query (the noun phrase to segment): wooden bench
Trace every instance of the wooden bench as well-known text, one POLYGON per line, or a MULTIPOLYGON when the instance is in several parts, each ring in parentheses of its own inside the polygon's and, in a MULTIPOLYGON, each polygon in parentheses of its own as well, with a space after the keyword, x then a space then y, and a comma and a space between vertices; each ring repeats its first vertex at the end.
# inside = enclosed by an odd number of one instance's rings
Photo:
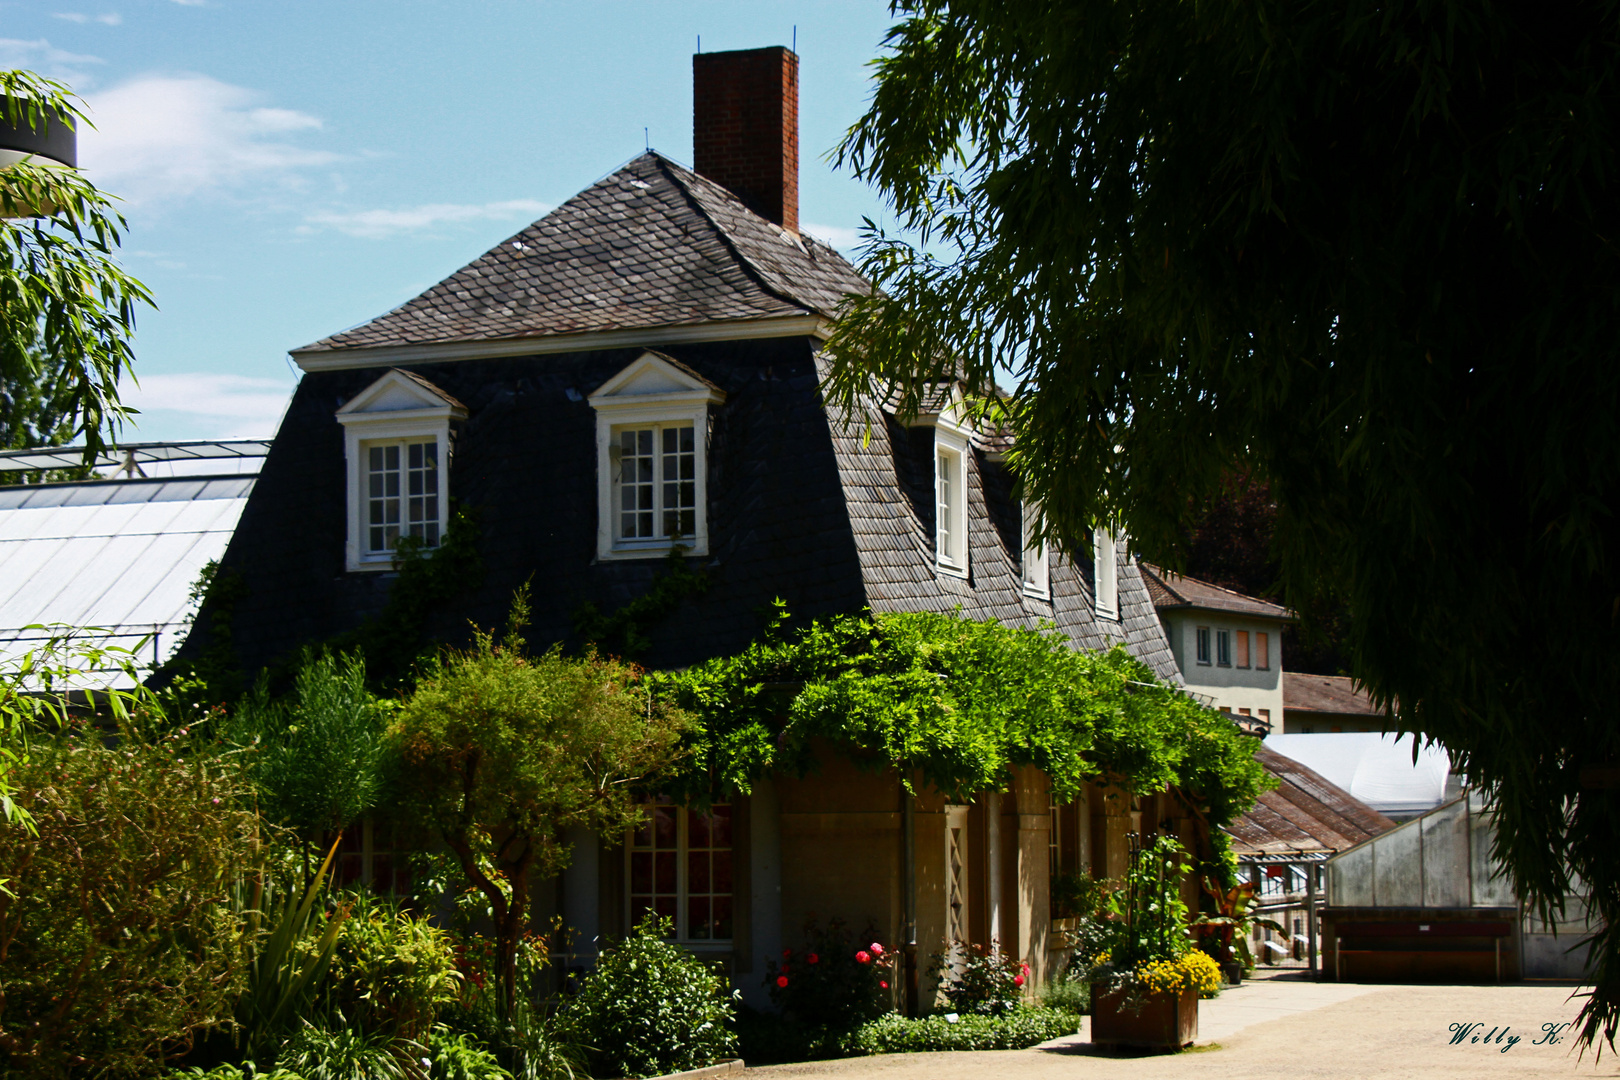
POLYGON ((1425 922, 1416 920, 1383 921, 1351 920, 1335 923, 1335 980, 1342 980, 1347 957, 1377 957, 1386 961, 1407 960, 1415 961, 1436 954, 1482 957, 1493 954, 1496 982, 1502 979, 1501 949, 1503 941, 1513 935, 1514 925, 1510 920, 1491 919, 1425 922))

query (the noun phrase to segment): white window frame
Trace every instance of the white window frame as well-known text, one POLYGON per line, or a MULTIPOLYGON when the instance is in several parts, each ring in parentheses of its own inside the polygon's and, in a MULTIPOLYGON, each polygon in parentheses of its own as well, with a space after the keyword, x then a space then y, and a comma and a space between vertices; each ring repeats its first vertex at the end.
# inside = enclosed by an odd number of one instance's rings
POLYGON ((935 425, 935 444, 933 458, 935 525, 935 560, 937 571, 964 579, 969 576, 971 552, 968 522, 968 466, 971 450, 967 432, 947 422, 943 415, 935 425), (943 542, 947 537, 953 542, 949 546, 943 542))
POLYGON ((451 424, 466 419, 466 410, 447 396, 429 389, 425 382, 396 369, 385 374, 337 411, 336 418, 344 429, 345 445, 347 535, 345 545, 345 566, 348 571, 387 571, 394 567, 395 552, 371 552, 366 545, 368 507, 368 452, 372 446, 434 441, 437 447, 437 523, 441 543, 449 522, 449 479, 452 453, 451 424))
MULTIPOLYGON (((707 454, 710 426, 710 407, 725 402, 725 393, 674 359, 648 350, 597 389, 587 399, 596 413, 598 510, 597 560, 602 561, 662 557, 678 544, 687 554, 706 555, 709 550, 707 511, 707 454), (689 536, 626 540, 618 537, 618 438, 622 430, 674 426, 690 424, 694 433, 695 531, 689 536)), ((655 477, 655 528, 662 527, 662 477, 655 477)), ((654 459, 661 457, 657 444, 660 437, 655 435, 654 459)))
POLYGON ((1025 501, 1021 510, 1021 532, 1022 554, 1020 567, 1022 590, 1026 596, 1047 600, 1051 598, 1050 583, 1050 562, 1048 546, 1035 539, 1041 519, 1039 503, 1025 501))
POLYGON ((1094 530, 1094 606, 1097 617, 1118 621, 1120 617, 1118 594, 1118 547, 1115 536, 1108 530, 1100 527, 1094 530))
MULTIPOLYGON (((675 812, 677 834, 675 847, 676 883, 676 896, 675 934, 672 940, 694 950, 731 950, 738 942, 739 896, 742 892, 737 874, 737 802, 724 803, 730 812, 732 832, 727 850, 731 853, 732 887, 729 897, 731 903, 732 937, 696 938, 689 934, 689 904, 691 897, 689 886, 690 819, 695 810, 668 802, 659 803, 675 812)), ((628 928, 635 918, 632 901, 632 857, 639 849, 634 846, 634 830, 625 834, 623 848, 623 917, 628 928)), ((647 812, 652 804, 642 803, 643 812, 647 812)), ((710 892, 706 896, 721 895, 710 892)))

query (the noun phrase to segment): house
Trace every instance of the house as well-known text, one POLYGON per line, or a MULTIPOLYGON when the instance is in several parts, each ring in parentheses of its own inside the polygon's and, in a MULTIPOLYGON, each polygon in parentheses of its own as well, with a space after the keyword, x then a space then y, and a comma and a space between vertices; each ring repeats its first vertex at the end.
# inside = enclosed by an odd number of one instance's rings
POLYGON ((1285 672, 1283 676, 1283 712, 1280 733, 1303 734, 1345 732, 1384 732, 1389 721, 1384 711, 1375 707, 1368 693, 1347 676, 1330 676, 1285 672))
MULTIPOLYGON (((708 585, 647 631, 646 664, 669 669, 740 651, 761 631, 774 597, 800 619, 859 611, 940 611, 1027 627, 1052 624, 1078 649, 1124 646, 1172 684, 1180 677, 1142 576, 1122 544, 1105 563, 1033 546, 998 441, 959 417, 947 388, 934 410, 907 423, 886 413, 867 431, 822 403, 823 343, 841 298, 869 286, 835 250, 801 230, 797 212, 797 56, 776 48, 695 56, 695 169, 649 150, 401 307, 292 352, 304 373, 219 571, 239 582, 230 638, 249 671, 353 627, 382 607, 395 583, 394 544, 407 535, 431 552, 453 528, 468 528, 484 567, 430 628, 445 640, 503 620, 515 588, 533 579, 531 641, 571 640, 583 604, 610 612, 647 593, 677 548, 708 585)), ((1054 807, 1039 771, 1019 770, 1010 792, 950 804, 935 790, 908 798, 896 772, 864 770, 830 746, 814 778, 771 777, 705 815, 666 802, 648 806, 649 827, 633 836, 573 835, 573 865, 541 893, 538 916, 559 915, 574 931, 578 963, 647 908, 675 916, 678 941, 729 965, 740 987, 759 1003, 763 968, 813 911, 899 940, 912 922, 921 942, 999 940, 1044 970, 1050 870, 1084 865, 1122 874, 1131 830, 1195 832, 1194 816, 1167 795, 1135 799, 1096 785, 1075 803, 1054 807)), ((387 855, 367 839, 357 859, 387 855)))
POLYGON ((1284 712, 1282 630, 1294 617, 1281 606, 1144 563, 1139 567, 1186 686, 1191 692, 1207 697, 1214 707, 1248 719, 1246 728, 1262 735, 1281 723, 1284 712))
MULTIPOLYGON (((127 444, 94 463, 109 476, 70 482, 16 483, 0 486, 0 663, 17 660, 52 637, 51 624, 98 630, 85 638, 101 646, 134 651, 130 659, 143 668, 161 666, 185 641, 193 605, 192 591, 205 567, 222 556, 250 494, 268 443, 254 440, 127 444)), ((83 463, 82 447, 0 451, 0 474, 36 474, 75 468, 83 463)), ((129 689, 135 681, 119 669, 97 672, 93 684, 129 689)))

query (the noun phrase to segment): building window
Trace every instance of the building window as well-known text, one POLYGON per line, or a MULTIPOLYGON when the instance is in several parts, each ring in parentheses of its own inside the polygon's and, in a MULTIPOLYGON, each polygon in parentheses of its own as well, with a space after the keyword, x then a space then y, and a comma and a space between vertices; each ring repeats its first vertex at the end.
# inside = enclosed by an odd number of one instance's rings
POLYGON ((1269 709, 1259 709, 1257 712, 1258 717, 1269 730, 1270 722, 1270 713, 1269 709))
POLYGON ((1026 502, 1022 509, 1022 559, 1021 568, 1022 586, 1024 594, 1043 599, 1050 598, 1049 562, 1046 544, 1037 539, 1040 523, 1039 509, 1034 503, 1026 502))
POLYGON ((1235 635, 1236 641, 1236 668, 1248 668, 1250 664, 1249 633, 1245 631, 1236 631, 1235 635))
POLYGON ((1231 633, 1225 629, 1216 631, 1217 666, 1230 667, 1232 662, 1231 651, 1231 633))
POLYGON ((967 469, 968 447, 965 435, 939 424, 935 430, 935 532, 937 568, 955 576, 966 576, 969 569, 969 543, 967 521, 967 469))
POLYGON ((646 351, 587 397, 597 416, 598 474, 598 560, 656 557, 677 546, 697 555, 708 553, 706 476, 710 408, 725 402, 725 393, 691 369, 664 354, 646 351))
POLYGON ((366 462, 366 553, 368 557, 391 554, 403 535, 421 539, 423 547, 438 547, 441 530, 439 507, 439 452, 437 440, 416 441, 367 442, 362 444, 366 462))
POLYGON ((348 570, 391 569, 400 539, 414 537, 425 550, 440 546, 448 519, 448 486, 452 424, 465 419, 468 413, 454 398, 419 376, 393 368, 337 411, 336 418, 344 428, 348 481, 348 530, 345 562, 348 570))
POLYGON ((649 911, 673 920, 676 940, 687 942, 730 941, 733 935, 732 806, 716 803, 705 813, 674 806, 667 798, 642 805, 642 825, 632 833, 627 844, 629 917, 633 926, 649 911))
POLYGON ((1269 670, 1269 635, 1264 632, 1256 632, 1255 637, 1255 650, 1254 667, 1258 670, 1269 670))
POLYGON ((1209 627, 1200 626, 1195 629, 1196 647, 1196 662, 1201 665, 1211 665, 1211 644, 1209 627))
POLYGON ((614 430, 613 481, 617 496, 612 500, 618 511, 617 541, 622 544, 646 541, 690 540, 695 535, 697 518, 695 425, 689 422, 614 430))
MULTIPOLYGON (((402 853, 410 846, 396 842, 396 833, 392 826, 367 819, 353 824, 343 832, 332 868, 334 885, 345 888, 367 888, 378 894, 402 896, 410 892, 410 876, 402 853)), ((335 838, 329 834, 323 842, 329 848, 335 838)))
POLYGON ((1094 532, 1095 600, 1095 612, 1100 617, 1118 620, 1119 614, 1117 580, 1117 545, 1114 535, 1106 529, 1098 528, 1094 532))

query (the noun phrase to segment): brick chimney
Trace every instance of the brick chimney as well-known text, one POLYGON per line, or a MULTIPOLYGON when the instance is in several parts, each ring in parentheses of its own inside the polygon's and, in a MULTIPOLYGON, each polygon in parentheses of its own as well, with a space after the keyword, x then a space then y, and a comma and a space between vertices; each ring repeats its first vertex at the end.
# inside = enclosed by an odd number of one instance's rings
POLYGON ((777 47, 694 55, 694 163, 696 172, 728 189, 754 211, 794 233, 798 232, 798 56, 787 48, 777 47))

